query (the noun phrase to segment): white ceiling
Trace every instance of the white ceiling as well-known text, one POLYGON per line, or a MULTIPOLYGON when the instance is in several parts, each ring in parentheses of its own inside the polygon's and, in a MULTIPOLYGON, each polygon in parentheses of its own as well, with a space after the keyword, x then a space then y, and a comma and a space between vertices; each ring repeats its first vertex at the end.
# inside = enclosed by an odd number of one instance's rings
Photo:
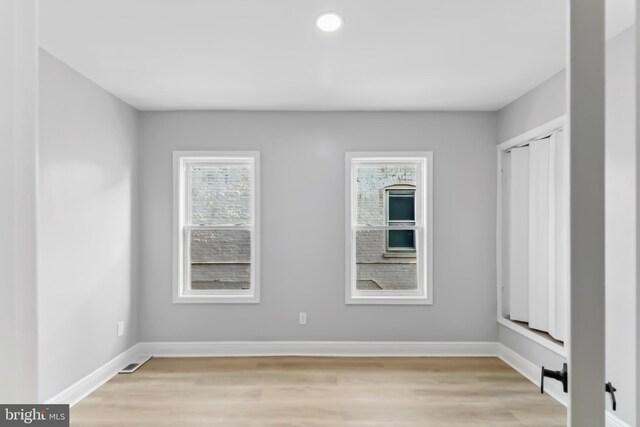
MULTIPOLYGON (((505 105, 565 67, 565 0, 100 0, 44 0, 40 2, 42 47, 126 102, 141 110, 214 109, 284 110, 495 110, 505 105), (315 26, 316 17, 327 10, 342 14, 345 26, 336 33, 321 33, 315 26)), ((633 23, 634 0, 609 0, 608 36, 618 33, 633 23)))

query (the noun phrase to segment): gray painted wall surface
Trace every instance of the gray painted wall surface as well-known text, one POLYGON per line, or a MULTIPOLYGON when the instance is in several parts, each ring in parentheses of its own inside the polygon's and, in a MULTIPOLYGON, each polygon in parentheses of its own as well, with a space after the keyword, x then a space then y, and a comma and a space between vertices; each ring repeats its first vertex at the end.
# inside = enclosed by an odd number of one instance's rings
POLYGON ((635 379, 638 344, 636 340, 636 327, 631 320, 637 317, 636 294, 637 288, 636 243, 636 169, 636 156, 635 53, 635 32, 631 29, 623 32, 607 44, 606 132, 605 163, 606 172, 605 193, 606 220, 605 225, 606 273, 605 277, 606 327, 606 369, 607 380, 612 382, 618 390, 617 396, 619 403, 617 415, 631 425, 637 425, 635 410, 638 403, 635 379))
POLYGON ((495 169, 496 113, 252 113, 230 112, 141 112, 141 233, 142 273, 140 307, 142 341, 269 340, 361 340, 490 341, 498 339, 495 323, 495 227, 496 173, 495 169), (365 151, 434 150, 434 306, 346 306, 344 302, 345 272, 345 151, 365 151), (262 231, 261 304, 254 305, 172 304, 172 150, 257 150, 261 152, 262 231), (308 311, 308 325, 297 325, 298 311, 308 311))
POLYGON ((563 70, 502 109, 498 113, 498 134, 499 142, 503 142, 565 114, 566 110, 566 72, 563 70))
MULTIPOLYGON (((635 326, 631 320, 637 317, 636 294, 636 244, 635 237, 637 213, 635 209, 636 186, 635 181, 636 166, 635 161, 635 68, 634 64, 635 34, 632 27, 607 42, 606 143, 605 147, 606 187, 606 279, 605 283, 606 301, 607 381, 612 381, 619 390, 617 397, 619 405, 616 415, 631 425, 636 426, 637 386, 634 382, 636 370, 635 360, 638 349, 635 326)), ((564 114, 566 106, 566 93, 565 74, 563 71, 503 109, 498 114, 498 127, 501 141, 511 138, 564 114)), ((500 341, 535 363, 541 365, 560 366, 563 360, 554 353, 499 325, 500 341)))
POLYGON ((137 342, 137 303, 136 296, 138 255, 136 221, 136 182, 137 112, 47 53, 41 50, 40 59, 39 249, 39 343, 40 395, 42 400, 48 399, 88 374, 137 342), (117 323, 120 319, 126 321, 125 336, 116 337, 117 323))
POLYGON ((34 266, 36 257, 37 235, 36 219, 37 195, 37 124, 38 116, 37 95, 38 21, 37 16, 38 2, 34 0, 0 1, 0 222, 0 400, 3 404, 33 402, 37 401, 37 270, 34 266))

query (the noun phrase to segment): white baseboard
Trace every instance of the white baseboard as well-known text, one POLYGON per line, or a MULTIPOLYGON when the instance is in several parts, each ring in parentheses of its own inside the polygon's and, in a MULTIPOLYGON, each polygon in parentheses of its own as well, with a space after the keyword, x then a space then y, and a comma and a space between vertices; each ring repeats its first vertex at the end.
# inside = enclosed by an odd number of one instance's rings
MULTIPOLYGON (((539 385, 541 370, 541 366, 538 366, 510 348, 499 343, 497 346, 498 350, 498 357, 534 384, 539 385)), ((550 396, 565 406, 567 406, 567 395, 561 392, 559 393, 554 390, 546 388, 545 392, 550 396)))
POLYGON ((138 356, 140 355, 139 344, 136 344, 120 354, 105 364, 56 395, 45 401, 45 404, 68 404, 72 406, 87 396, 105 383, 114 376, 125 366, 138 356))
POLYGON ((497 343, 493 342, 367 342, 345 341, 263 341, 241 342, 144 342, 139 344, 139 352, 157 357, 221 357, 244 356, 329 356, 352 357, 372 357, 395 356, 401 357, 490 356, 496 356, 497 350, 497 343))
MULTIPOLYGON (((521 355, 502 344, 497 343, 498 357, 534 384, 539 385, 541 368, 521 355)), ((605 415, 606 421, 606 427, 631 427, 630 425, 621 420, 611 412, 607 410, 605 415)), ((545 389, 546 393, 560 403, 567 407, 567 395, 563 393, 558 393, 553 390, 545 389)))
POLYGON ((623 421, 616 416, 612 413, 608 411, 607 410, 605 419, 606 423, 606 427, 631 427, 631 425, 623 421))

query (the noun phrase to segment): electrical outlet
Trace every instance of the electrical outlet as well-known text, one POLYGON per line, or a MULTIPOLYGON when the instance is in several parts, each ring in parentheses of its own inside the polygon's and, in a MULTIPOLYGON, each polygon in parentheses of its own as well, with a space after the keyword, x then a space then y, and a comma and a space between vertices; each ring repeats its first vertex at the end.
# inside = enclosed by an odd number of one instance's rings
POLYGON ((302 325, 306 325, 307 323, 307 313, 305 312, 300 312, 299 315, 299 324, 302 325))
POLYGON ((125 323, 124 321, 119 321, 117 325, 117 336, 119 337, 124 335, 124 331, 125 323))

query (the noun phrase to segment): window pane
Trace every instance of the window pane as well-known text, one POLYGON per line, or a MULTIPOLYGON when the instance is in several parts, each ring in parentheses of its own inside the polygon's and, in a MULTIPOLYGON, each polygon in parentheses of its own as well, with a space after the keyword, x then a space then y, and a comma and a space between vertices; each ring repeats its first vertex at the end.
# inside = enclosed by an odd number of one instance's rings
POLYGON ((396 185, 416 185, 417 164, 397 164, 391 163, 368 164, 370 163, 356 165, 356 192, 357 214, 356 219, 357 225, 372 225, 381 226, 386 225, 385 202, 386 192, 389 187, 396 185))
POLYGON ((251 284, 250 272, 251 268, 251 242, 250 231, 246 230, 191 230, 190 239, 191 273, 191 289, 198 290, 213 290, 230 289, 234 290, 249 289, 251 284))
POLYGON ((390 249, 404 249, 415 250, 415 230, 388 230, 388 245, 390 249))
POLYGON ((191 168, 192 190, 192 209, 191 224, 223 225, 249 224, 251 217, 250 212, 252 177, 252 165, 248 164, 193 164, 191 168))
MULTIPOLYGON (((387 230, 365 230, 356 232, 356 290, 417 290, 417 266, 415 257, 385 258, 386 236, 387 230)), ((408 231, 415 234, 415 230, 401 230, 402 233, 408 231)))
POLYGON ((390 192, 389 197, 389 221, 415 221, 415 198, 414 194, 406 195, 401 195, 394 192, 390 192))

